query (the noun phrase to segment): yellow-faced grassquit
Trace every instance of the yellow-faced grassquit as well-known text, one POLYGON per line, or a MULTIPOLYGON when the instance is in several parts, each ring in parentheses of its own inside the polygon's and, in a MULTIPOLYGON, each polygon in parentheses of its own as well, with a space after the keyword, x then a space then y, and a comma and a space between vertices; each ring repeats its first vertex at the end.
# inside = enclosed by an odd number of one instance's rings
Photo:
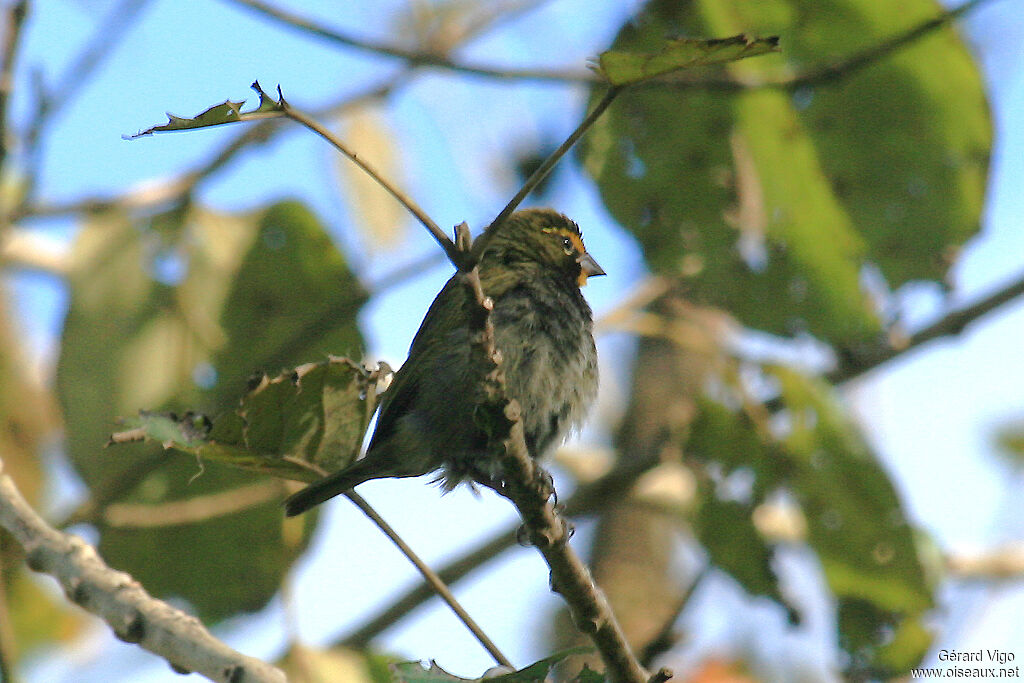
MULTIPOLYGON (((578 225, 549 208, 518 211, 499 226, 478 267, 484 293, 493 300, 492 320, 496 345, 501 352, 507 395, 519 401, 526 444, 532 456, 538 459, 581 422, 597 391, 598 372, 591 311, 580 290, 588 277, 605 273, 586 251, 578 225)), ((452 276, 432 303, 411 345, 409 355, 382 399, 377 425, 365 456, 348 467, 294 494, 286 502, 286 515, 296 515, 371 478, 419 476, 439 470, 443 489, 450 490, 463 481, 495 482, 501 479, 500 468, 487 448, 487 437, 473 417, 479 400, 473 386, 477 379, 467 313, 472 294, 458 276, 452 276)))

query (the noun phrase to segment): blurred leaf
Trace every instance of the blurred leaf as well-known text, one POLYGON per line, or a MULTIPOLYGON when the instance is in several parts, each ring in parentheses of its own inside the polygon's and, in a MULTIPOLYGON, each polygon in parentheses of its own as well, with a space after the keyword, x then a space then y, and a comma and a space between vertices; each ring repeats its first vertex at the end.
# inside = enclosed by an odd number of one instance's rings
POLYGON ((114 433, 110 443, 124 443, 147 440, 194 455, 203 460, 220 462, 244 469, 299 481, 312 482, 351 463, 357 456, 371 416, 377 405, 377 385, 390 379, 390 370, 370 372, 346 358, 332 357, 328 361, 307 364, 270 380, 264 376, 241 400, 238 409, 213 419, 189 411, 183 415, 142 411, 135 417, 122 420, 131 431, 114 433))
MULTIPOLYGON (((16 635, 18 649, 25 654, 31 654, 34 649, 52 642, 68 643, 81 634, 88 620, 84 612, 72 606, 58 593, 48 590, 43 590, 38 581, 38 577, 30 572, 25 565, 4 570, 4 577, 7 593, 7 616, 11 622, 11 629, 16 635)), ((6 561, 9 547, 5 543, 4 556, 6 561)))
POLYGON ((932 590, 919 557, 910 523, 888 476, 836 402, 832 387, 788 369, 776 367, 767 370, 779 380, 789 422, 784 444, 792 471, 788 481, 807 518, 809 543, 819 557, 829 586, 842 605, 856 605, 857 625, 841 611, 841 639, 848 652, 868 661, 872 669, 890 675, 905 673, 907 665, 920 661, 930 643, 930 638, 906 638, 898 644, 891 642, 893 634, 918 622, 933 605, 932 590))
MULTIPOLYGON (((841 347, 849 349, 874 338, 882 328, 876 308, 860 283, 865 266, 875 264, 891 289, 913 279, 943 280, 957 248, 978 230, 991 137, 989 114, 978 69, 954 28, 947 25, 906 48, 843 79, 797 90, 763 89, 735 93, 695 88, 649 87, 628 92, 591 130, 579 150, 585 169, 595 178, 608 211, 638 238, 650 267, 658 273, 681 275, 696 300, 726 309, 748 326, 787 336, 806 330, 841 347)), ((783 53, 703 70, 713 77, 731 73, 752 82, 835 62, 937 15, 943 8, 934 0, 882 3, 859 0, 769 0, 757 3, 711 0, 688 3, 654 0, 619 31, 614 51, 656 51, 665 35, 780 34, 783 53)), ((594 89, 592 99, 600 98, 604 87, 594 89)))
MULTIPOLYGON (((359 231, 370 250, 381 251, 395 247, 406 235, 407 214, 401 205, 369 175, 342 155, 334 155, 348 203, 353 209, 359 231)), ((395 133, 389 127, 379 110, 368 107, 361 107, 345 114, 343 137, 351 148, 358 151, 360 157, 371 161, 374 167, 380 171, 381 175, 400 185, 400 167, 395 133)))
POLYGON ((250 120, 280 116, 282 109, 281 104, 262 91, 257 82, 251 86, 259 94, 260 98, 257 108, 247 112, 240 111, 246 100, 234 101, 229 100, 209 108, 191 118, 180 117, 167 112, 168 123, 154 126, 133 135, 126 135, 121 137, 130 140, 160 132, 169 132, 196 129, 250 120))
MULTIPOLYGON (((517 671, 499 675, 488 675, 485 680, 500 683, 544 683, 552 668, 569 657, 590 652, 594 649, 588 646, 570 648, 559 652, 517 671)), ((395 683, 455 683, 481 679, 467 679, 452 675, 431 661, 429 668, 425 668, 421 662, 409 662, 391 665, 395 683)), ((588 683, 597 683, 591 671, 588 675, 586 671, 580 673, 580 679, 588 683)))
POLYGON ((1000 451, 1011 459, 1011 461, 1018 465, 1024 462, 1024 423, 1018 420, 1001 427, 997 431, 995 439, 1000 451))
POLYGON ((752 520, 753 506, 736 501, 720 500, 713 492, 702 497, 702 503, 694 520, 694 527, 698 539, 707 552, 712 564, 730 575, 750 594, 767 596, 786 608, 792 621, 797 619, 796 614, 783 597, 780 591, 777 578, 771 566, 773 550, 758 532, 752 520))
POLYGON ((729 62, 778 51, 778 37, 755 38, 745 35, 737 35, 728 38, 716 39, 704 39, 682 38, 663 41, 659 50, 645 53, 612 50, 600 53, 596 70, 611 84, 619 86, 633 84, 681 69, 729 62))
POLYGON ((772 491, 787 491, 799 506, 807 526, 807 543, 819 559, 828 585, 840 605, 840 640, 853 665, 888 676, 905 672, 908 665, 920 661, 930 641, 919 622, 933 604, 931 586, 925 574, 909 522, 889 478, 836 401, 832 387, 787 368, 771 366, 763 370, 780 384, 783 409, 769 427, 708 398, 702 399, 685 448, 689 457, 702 464, 712 486, 704 486, 694 526, 714 565, 728 572, 750 593, 770 596, 784 605, 771 566, 771 546, 753 524, 752 513, 772 491))
POLYGON ((315 521, 285 524, 277 500, 268 500, 202 521, 163 526, 107 524, 103 509, 111 503, 156 507, 229 495, 266 482, 262 477, 213 463, 170 456, 155 444, 128 444, 113 458, 100 450, 116 418, 145 408, 182 413, 187 409, 218 416, 232 413, 253 371, 272 371, 323 358, 331 351, 359 356, 363 344, 354 318, 366 295, 317 219, 297 202, 281 202, 255 214, 231 215, 195 210, 158 215, 143 227, 116 213, 98 216, 82 228, 74 246, 70 304, 63 331, 57 385, 66 420, 67 447, 73 464, 86 483, 96 508, 100 550, 108 562, 135 575, 154 595, 185 597, 204 619, 218 619, 243 610, 257 610, 275 593, 286 570, 302 550, 315 521), (246 581, 224 579, 245 575, 246 581))

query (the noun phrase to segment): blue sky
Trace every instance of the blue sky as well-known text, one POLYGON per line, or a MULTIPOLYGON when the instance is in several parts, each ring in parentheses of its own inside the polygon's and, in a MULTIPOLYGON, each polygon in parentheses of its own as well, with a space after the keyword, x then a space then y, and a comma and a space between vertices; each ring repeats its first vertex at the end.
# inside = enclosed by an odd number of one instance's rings
MULTIPOLYGON (((257 78, 267 87, 280 83, 292 103, 310 110, 400 68, 279 30, 224 2, 176 2, 154 0, 90 83, 54 121, 40 193, 51 200, 114 194, 165 178, 199 161, 236 131, 212 130, 123 141, 120 136, 164 121, 164 110, 188 116, 225 99, 252 98, 247 84, 257 78)), ((934 343, 855 382, 844 392, 896 481, 913 518, 945 549, 980 549, 1024 536, 1021 475, 996 454, 992 444, 992 428, 1024 413, 1024 302, 1014 302, 952 339, 934 343)), ((494 215, 518 186, 506 167, 509 153, 536 141, 562 137, 577 123, 586 95, 580 88, 491 81, 434 73, 420 77, 391 100, 385 120, 396 136, 404 186, 443 227, 465 220, 477 228, 494 215)), ((996 0, 970 16, 966 33, 986 69, 997 131, 984 232, 967 246, 953 273, 953 304, 966 304, 1024 273, 1024 203, 1020 189, 1024 180, 1024 14, 1020 2, 996 0)), ((367 616, 415 580, 415 573, 356 511, 339 502, 331 510, 292 583, 300 635, 312 643, 324 642, 367 616)), ((366 254, 340 191, 334 152, 311 134, 297 129, 243 155, 233 169, 204 187, 202 200, 224 210, 253 208, 290 194, 306 199, 328 223, 338 240, 360 254, 359 268, 370 279, 437 247, 413 224, 399 250, 366 254)), ((465 57, 498 64, 577 66, 607 45, 620 23, 639 3, 592 3, 581 0, 553 0, 464 51, 465 57)), ((440 501, 436 489, 409 480, 367 483, 363 493, 429 561, 439 563, 514 520, 505 503, 459 491, 440 501)), ((458 585, 457 595, 516 663, 524 664, 546 654, 541 643, 547 619, 558 603, 547 591, 545 569, 534 552, 519 548, 488 571, 458 585), (494 592, 516 595, 495 607, 494 592)), ((591 184, 567 163, 551 203, 584 225, 589 247, 611 276, 593 280, 585 292, 599 315, 644 274, 633 241, 608 219, 591 184)), ((991 589, 951 586, 947 592, 953 630, 940 640, 961 647, 1002 647, 1024 657, 1024 593, 1011 585, 991 589)), ((52 0, 34 5, 18 72, 39 69, 50 84, 93 33, 97 19, 117 5, 109 0, 52 0)), ((381 643, 412 658, 431 658, 459 675, 478 676, 491 662, 444 608, 428 606, 387 634, 381 643)), ((434 292, 451 272, 439 266, 373 300, 362 316, 373 354, 397 367, 434 292)), ((98 631, 70 660, 38 662, 30 673, 31 681, 135 680, 141 669, 152 680, 178 680, 164 664, 98 631)), ((20 317, 42 364, 52 361, 66 295, 58 279, 36 272, 7 276, 20 317)), ((362 35, 389 36, 400 3, 281 3, 362 35)), ((767 627, 782 632, 778 615, 722 586, 700 600, 727 599, 741 617, 704 633, 710 648, 767 627)), ((283 613, 277 600, 263 614, 239 619, 221 635, 256 656, 273 656, 283 643, 283 613)), ((768 662, 829 643, 824 621, 762 656, 768 662)), ((912 318, 925 323, 944 310, 933 289, 917 288, 905 301, 912 318)), ((624 378, 613 368, 606 368, 601 410, 611 406, 624 378)), ((64 240, 75 231, 67 220, 33 222, 39 230, 64 240)), ((612 336, 601 340, 601 354, 609 359, 629 342, 612 336)), ((23 89, 15 96, 14 111, 24 122, 30 104, 23 89)), ((583 524, 576 538, 585 543, 589 529, 583 524)))

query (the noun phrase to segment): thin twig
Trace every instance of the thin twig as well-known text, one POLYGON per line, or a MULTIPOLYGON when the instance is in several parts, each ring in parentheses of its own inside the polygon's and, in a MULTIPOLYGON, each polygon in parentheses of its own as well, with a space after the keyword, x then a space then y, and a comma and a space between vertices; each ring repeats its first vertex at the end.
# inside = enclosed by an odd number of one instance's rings
MULTIPOLYGON (((845 77, 911 43, 930 32, 961 17, 989 0, 970 0, 961 6, 938 15, 875 45, 828 64, 810 67, 796 73, 764 77, 733 75, 691 75, 684 73, 649 81, 637 86, 643 88, 672 88, 735 91, 766 89, 791 89, 819 84, 845 77)), ((229 0, 236 4, 289 27, 346 47, 404 60, 411 65, 436 67, 456 72, 504 81, 540 81, 593 86, 604 82, 602 78, 594 73, 581 70, 501 67, 459 62, 443 54, 432 53, 364 39, 338 30, 323 27, 308 19, 272 6, 261 0, 229 0)))
POLYGON ((1024 294, 1024 275, 969 306, 948 313, 938 320, 916 332, 898 346, 888 346, 865 352, 859 352, 845 356, 836 370, 826 375, 826 379, 835 384, 843 383, 861 375, 919 346, 939 338, 958 335, 969 325, 981 317, 1024 294))
POLYGON ((234 4, 255 12, 289 27, 337 44, 375 54, 405 60, 409 65, 438 67, 457 72, 493 78, 570 82, 582 82, 591 80, 577 72, 540 69, 509 69, 457 63, 444 55, 366 40, 335 29, 326 28, 300 16, 258 0, 229 0, 234 4))
POLYGON ((470 616, 456 599, 444 581, 415 553, 383 518, 371 507, 367 501, 354 491, 349 490, 344 495, 371 520, 414 565, 434 592, 440 596, 480 643, 491 655, 498 664, 514 669, 514 665, 507 659, 493 642, 470 616))
POLYGON ((469 257, 461 267, 462 270, 468 270, 475 266, 479 261, 498 228, 515 210, 532 190, 541 183, 555 165, 592 126, 624 88, 612 86, 608 89, 603 97, 593 109, 559 147, 551 153, 526 181, 520 189, 485 230, 473 243, 469 257))
POLYGON ((425 211, 401 190, 387 179, 370 164, 355 153, 316 120, 287 103, 282 96, 278 102, 285 116, 306 127, 317 134, 354 163, 384 189, 420 222, 428 230, 445 252, 452 263, 458 266, 461 256, 456 249, 454 243, 440 227, 427 215, 425 211))
POLYGON ((70 104, 95 71, 111 53, 134 23, 149 0, 123 0, 102 19, 90 40, 54 86, 45 89, 41 81, 36 82, 36 111, 25 135, 25 157, 24 186, 20 203, 13 213, 21 214, 27 204, 33 201, 41 173, 44 156, 43 142, 45 129, 58 113, 70 104))
POLYGON ((107 566, 93 547, 78 537, 60 532, 48 526, 24 499, 0 464, 0 523, 24 549, 28 566, 35 571, 52 575, 61 585, 70 600, 106 621, 119 639, 139 646, 167 660, 175 670, 186 672, 195 671, 214 681, 284 683, 284 673, 264 662, 237 652, 212 636, 197 619, 151 596, 130 576, 107 566))
POLYGON ((4 19, 4 33, 0 66, 0 168, 4 168, 9 150, 8 145, 8 106, 14 87, 14 66, 22 36, 22 30, 28 9, 27 0, 19 0, 8 7, 4 19))

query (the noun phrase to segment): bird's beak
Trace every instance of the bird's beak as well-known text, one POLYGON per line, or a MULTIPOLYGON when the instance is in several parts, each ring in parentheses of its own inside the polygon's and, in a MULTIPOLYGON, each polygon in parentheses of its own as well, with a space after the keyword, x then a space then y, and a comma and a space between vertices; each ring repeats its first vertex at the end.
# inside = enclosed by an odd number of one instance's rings
POLYGON ((587 278, 591 276, 602 276, 607 274, 589 253, 584 252, 576 259, 581 267, 581 271, 579 281, 580 286, 585 285, 587 278))

